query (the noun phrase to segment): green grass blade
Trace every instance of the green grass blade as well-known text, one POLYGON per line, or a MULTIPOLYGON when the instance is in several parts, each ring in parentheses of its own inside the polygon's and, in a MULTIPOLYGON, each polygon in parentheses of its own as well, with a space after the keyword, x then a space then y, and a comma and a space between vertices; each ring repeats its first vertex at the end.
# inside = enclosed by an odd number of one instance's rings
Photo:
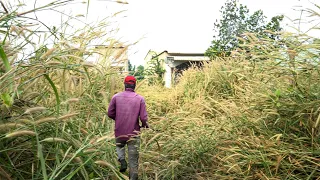
POLYGON ((0 48, 0 56, 4 64, 6 72, 8 72, 11 68, 9 61, 3 48, 3 46, 1 43, 0 48))
POLYGON ((56 97, 56 104, 57 102, 56 107, 57 115, 59 115, 60 107, 60 99, 58 91, 54 83, 48 75, 49 74, 44 74, 44 77, 47 79, 51 86, 54 91, 54 93, 56 97))
POLYGON ((45 180, 49 179, 48 178, 46 168, 45 160, 43 155, 42 146, 39 141, 40 140, 37 140, 38 146, 38 158, 40 159, 41 167, 43 178, 45 180))

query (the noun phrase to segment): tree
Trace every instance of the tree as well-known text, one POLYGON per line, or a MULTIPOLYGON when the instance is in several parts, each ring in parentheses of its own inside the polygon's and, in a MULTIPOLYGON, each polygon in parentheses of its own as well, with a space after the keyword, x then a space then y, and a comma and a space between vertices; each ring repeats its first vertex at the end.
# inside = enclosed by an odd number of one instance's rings
POLYGON ((144 79, 144 66, 140 65, 137 67, 137 69, 134 74, 137 79, 140 80, 144 79))
POLYGON ((151 83, 155 83, 155 82, 159 83, 163 83, 163 76, 165 72, 165 69, 163 67, 164 60, 159 58, 156 52, 152 52, 154 53, 154 57, 148 62, 148 67, 145 71, 145 74, 149 76, 150 76, 149 81, 151 83))
POLYGON ((225 56, 230 56, 231 52, 239 47, 240 42, 238 38, 247 39, 244 33, 248 32, 257 34, 257 37, 261 37, 278 38, 271 33, 265 30, 274 31, 281 31, 280 23, 283 19, 283 16, 276 16, 272 18, 270 22, 266 23, 266 18, 261 10, 256 11, 251 15, 249 14, 249 10, 246 5, 238 4, 236 0, 228 0, 222 8, 221 13, 222 13, 222 17, 218 23, 218 19, 214 24, 214 31, 219 35, 213 36, 214 38, 210 47, 207 49, 205 54, 211 58, 225 56))
POLYGON ((129 75, 133 75, 135 72, 135 64, 133 67, 131 63, 130 64, 130 59, 128 62, 128 67, 129 75))

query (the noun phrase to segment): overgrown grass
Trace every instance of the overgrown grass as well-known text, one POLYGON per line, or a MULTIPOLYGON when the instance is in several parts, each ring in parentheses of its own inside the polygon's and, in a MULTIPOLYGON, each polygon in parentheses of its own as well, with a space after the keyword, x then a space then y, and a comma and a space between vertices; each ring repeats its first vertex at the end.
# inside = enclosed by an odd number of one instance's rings
POLYGON ((147 177, 163 179, 319 179, 320 175, 319 163, 320 109, 320 96, 319 51, 320 45, 316 38, 310 37, 304 34, 296 34, 284 33, 279 35, 282 40, 276 41, 268 38, 262 39, 256 39, 252 33, 249 38, 243 45, 243 53, 241 48, 231 58, 221 58, 209 63, 205 63, 202 69, 195 68, 185 71, 174 89, 165 89, 158 87, 146 87, 141 91, 146 97, 154 131, 150 131, 144 134, 143 165, 147 177), (248 55, 247 47, 251 50, 248 55))
POLYGON ((1 15, 1 38, 2 42, 0 51, 1 57, 0 70, 0 92, 1 96, 0 129, 1 133, 0 140, 1 151, 0 156, 0 179, 78 179, 107 178, 112 176, 123 177, 117 170, 117 163, 114 150, 112 121, 106 118, 106 107, 112 95, 122 88, 119 73, 107 63, 113 46, 118 46, 117 42, 106 34, 106 23, 100 23, 94 26, 84 25, 83 29, 66 33, 67 22, 60 27, 53 30, 46 26, 42 26, 37 20, 22 21, 28 13, 55 8, 62 5, 67 5, 69 1, 55 1, 43 7, 24 12, 19 12, 19 8, 3 5, 7 11, 1 15), (88 63, 85 59, 95 54, 102 53, 91 47, 92 42, 98 41, 108 45, 103 49, 105 57, 97 64, 88 63), (44 44, 38 44, 41 37, 45 37, 44 44), (36 30, 47 28, 46 32, 36 30))
POLYGON ((219 61, 206 64, 202 70, 192 69, 185 72, 176 88, 168 90, 147 87, 142 91, 147 98, 152 123, 154 131, 150 131, 144 135, 145 139, 143 155, 143 161, 148 163, 146 171, 164 179, 195 179, 199 178, 210 179, 309 179, 318 178, 320 174, 319 165, 319 110, 320 100, 319 87, 311 84, 319 84, 318 65, 308 72, 312 76, 305 76, 302 71, 297 73, 297 79, 302 87, 310 87, 307 92, 301 92, 284 73, 292 71, 272 61, 260 62, 253 65, 246 60, 233 58, 227 61, 219 61), (306 98, 307 94, 313 95, 306 98))
MULTIPOLYGON (((240 50, 231 58, 218 59, 209 63, 205 63, 202 69, 192 68, 184 72, 177 85, 170 90, 157 85, 149 86, 142 81, 136 91, 145 97, 150 118, 151 129, 143 131, 140 156, 140 178, 146 179, 319 179, 320 175, 319 163, 320 105, 319 42, 303 34, 280 34, 282 41, 275 41, 268 39, 256 39, 250 33, 247 40, 243 45, 245 53, 240 50), (247 54, 249 48, 251 54, 247 54)), ((119 173, 113 138, 113 122, 106 117, 106 109, 112 95, 123 88, 122 81, 116 70, 105 64, 108 59, 110 49, 106 48, 105 59, 98 65, 87 63, 86 58, 96 53, 90 47, 90 42, 100 39, 111 46, 116 45, 114 40, 106 35, 104 23, 93 26, 86 26, 68 36, 63 36, 51 45, 38 43, 31 37, 40 36, 41 32, 30 30, 20 20, 25 13, 17 12, 14 8, 1 15, 0 82, 1 105, 0 120, 0 179, 127 179, 126 175, 119 173), (31 54, 24 53, 18 56, 28 46, 33 48, 31 54)), ((64 5, 65 1, 55 1, 44 8, 64 5)), ((53 31, 49 28, 46 36, 54 37, 53 31)), ((57 32, 64 33, 62 26, 57 32)))

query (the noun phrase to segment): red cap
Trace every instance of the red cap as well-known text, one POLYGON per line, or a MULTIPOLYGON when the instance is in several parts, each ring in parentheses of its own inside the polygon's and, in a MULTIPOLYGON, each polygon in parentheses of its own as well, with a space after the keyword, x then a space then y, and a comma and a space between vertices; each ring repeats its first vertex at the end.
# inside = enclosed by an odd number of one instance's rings
POLYGON ((125 84, 136 84, 136 78, 133 76, 127 76, 124 81, 125 84))

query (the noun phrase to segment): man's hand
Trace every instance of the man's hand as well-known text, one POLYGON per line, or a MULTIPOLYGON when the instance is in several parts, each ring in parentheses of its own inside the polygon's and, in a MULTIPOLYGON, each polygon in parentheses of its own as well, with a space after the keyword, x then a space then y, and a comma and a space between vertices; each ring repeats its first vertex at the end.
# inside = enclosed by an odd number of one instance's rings
POLYGON ((142 128, 149 128, 149 127, 148 123, 142 123, 141 129, 142 128))

